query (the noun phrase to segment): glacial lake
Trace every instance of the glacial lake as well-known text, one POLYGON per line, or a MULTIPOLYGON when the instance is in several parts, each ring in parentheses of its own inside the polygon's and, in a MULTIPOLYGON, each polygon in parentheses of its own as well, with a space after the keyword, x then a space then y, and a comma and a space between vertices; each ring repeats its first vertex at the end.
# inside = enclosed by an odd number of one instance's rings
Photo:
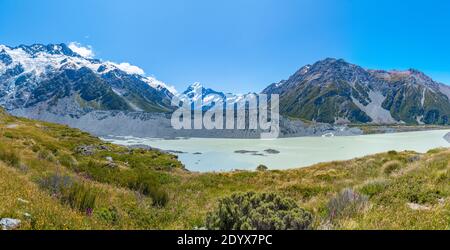
POLYGON ((394 150, 399 151, 410 150, 424 153, 431 149, 441 147, 450 147, 450 143, 443 138, 450 130, 434 130, 428 131, 368 135, 337 137, 310 137, 284 138, 272 140, 246 139, 225 139, 197 138, 168 140, 164 139, 125 137, 118 137, 103 140, 126 146, 140 144, 174 152, 189 171, 208 172, 228 171, 237 169, 244 170, 254 170, 259 164, 263 164, 272 169, 284 169, 304 167, 321 162, 326 162, 338 160, 346 160, 367 155, 394 150))

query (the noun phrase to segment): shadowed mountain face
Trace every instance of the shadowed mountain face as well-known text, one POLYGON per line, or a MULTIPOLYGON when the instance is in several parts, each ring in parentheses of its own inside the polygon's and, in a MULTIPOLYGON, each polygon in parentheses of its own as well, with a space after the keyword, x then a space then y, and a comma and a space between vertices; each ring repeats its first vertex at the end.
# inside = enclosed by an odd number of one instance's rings
POLYGON ((320 122, 331 123, 398 123, 421 124, 448 124, 450 113, 450 88, 446 85, 438 83, 417 70, 393 71, 366 70, 361 67, 339 60, 329 58, 311 65, 304 66, 287 80, 272 84, 262 92, 266 94, 280 94, 280 111, 282 115, 320 122))
POLYGON ((91 111, 100 110, 139 111, 152 112, 169 112, 173 109, 170 105, 172 94, 163 83, 153 78, 133 73, 123 69, 117 64, 84 57, 76 53, 64 44, 41 45, 37 44, 29 46, 22 45, 14 48, 0 45, 0 104, 8 110, 12 110, 28 108, 37 108, 42 112, 47 112, 55 114, 77 116, 85 114, 91 111))

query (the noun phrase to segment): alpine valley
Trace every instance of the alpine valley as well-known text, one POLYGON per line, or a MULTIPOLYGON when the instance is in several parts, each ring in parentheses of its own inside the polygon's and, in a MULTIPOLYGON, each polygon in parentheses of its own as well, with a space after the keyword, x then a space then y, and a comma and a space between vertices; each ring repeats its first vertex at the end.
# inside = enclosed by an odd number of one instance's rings
MULTIPOLYGON (((146 137, 234 137, 246 138, 259 137, 260 131, 244 130, 172 130, 169 115, 178 107, 172 105, 171 99, 176 96, 194 101, 202 98, 204 107, 213 107, 217 101, 211 95, 235 102, 248 96, 223 93, 202 87, 199 83, 193 84, 180 94, 166 84, 137 70, 132 70, 135 66, 104 61, 80 55, 65 44, 35 44, 30 46, 22 45, 15 47, 0 45, 0 103, 9 113, 19 116, 64 124, 103 136, 108 135, 121 136, 128 135, 146 137), (122 126, 110 126, 118 123, 122 126)), ((450 106, 450 87, 434 81, 429 77, 417 70, 396 71, 368 70, 341 60, 329 58, 301 68, 286 80, 271 84, 262 93, 280 95, 281 129, 281 136, 319 136, 329 133, 336 135, 348 135, 361 134, 362 130, 348 125, 360 124, 382 125, 391 124, 422 125, 445 125, 449 124, 450 106)))
MULTIPOLYGON (((0 164, 0 230, 157 230, 172 229, 266 230, 425 229, 444 230, 450 228, 450 154, 449 143, 450 88, 433 80, 417 70, 395 71, 367 70, 342 60, 328 59, 301 68, 286 80, 269 85, 262 93, 280 95, 281 135, 285 137, 301 137, 270 140, 234 139, 259 137, 258 130, 175 130, 171 128, 170 116, 178 108, 172 100, 203 101, 202 109, 211 109, 224 98, 229 104, 255 96, 251 93, 243 95, 229 94, 206 88, 195 82, 180 94, 167 84, 145 74, 137 66, 94 59, 69 44, 36 45, 12 47, 0 45, 0 164), (373 127, 399 127, 428 128, 440 126, 448 129, 407 133, 333 137, 303 137, 299 136, 352 135, 368 132, 373 127), (165 138, 181 137, 229 137, 233 139, 191 138, 165 141, 165 138), (118 138, 127 136, 122 146, 107 135, 118 138), (153 144, 129 143, 135 137, 153 144), (170 148, 160 147, 155 143, 170 143, 170 148), (222 164, 226 165, 226 170, 216 168, 222 164), (205 171, 195 170, 203 165, 205 171)), ((213 246, 214 239, 186 236, 175 239, 181 245, 213 246)), ((228 237, 229 244, 241 241, 244 236, 228 237)))

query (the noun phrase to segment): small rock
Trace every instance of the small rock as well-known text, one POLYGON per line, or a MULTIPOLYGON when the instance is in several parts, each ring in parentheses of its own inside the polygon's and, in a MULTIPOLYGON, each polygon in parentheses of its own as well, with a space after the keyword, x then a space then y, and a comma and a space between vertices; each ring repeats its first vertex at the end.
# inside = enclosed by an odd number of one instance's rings
POLYGON ((323 133, 322 137, 334 137, 335 136, 334 133, 330 133, 332 132, 324 134, 323 133))
POLYGON ((445 203, 445 199, 444 198, 440 198, 439 200, 438 198, 438 202, 440 205, 444 205, 445 203))
POLYGON ((0 225, 2 228, 2 230, 12 230, 18 228, 20 226, 21 222, 20 220, 16 219, 6 218, 4 218, 0 220, 0 225))
POLYGON ((100 150, 109 151, 110 151, 110 148, 108 146, 104 145, 100 145, 99 148, 100 150))
POLYGON ((280 152, 280 151, 273 149, 267 149, 263 151, 269 154, 279 154, 280 152))
POLYGON ((443 138, 448 142, 450 143, 450 132, 445 135, 444 136, 443 138))
POLYGON ((10 129, 14 128, 17 128, 18 126, 18 124, 9 124, 5 127, 10 129))
POLYGON ((29 204, 30 202, 21 198, 16 199, 21 203, 25 204, 29 204))
POLYGON ((259 152, 257 151, 241 150, 238 150, 234 151, 234 153, 239 154, 256 154, 259 152))
POLYGON ((168 153, 175 154, 186 154, 186 152, 175 150, 167 150, 164 152, 168 153))
POLYGON ((94 154, 96 150, 95 146, 91 145, 83 145, 78 147, 77 147, 75 151, 79 154, 83 155, 84 156, 90 156, 94 154))
POLYGON ((111 168, 117 168, 117 164, 113 162, 108 162, 106 165, 106 167, 111 168))
POLYGON ((250 155, 257 156, 267 156, 261 153, 253 153, 250 155))
POLYGON ((408 207, 413 210, 430 210, 430 207, 414 203, 407 203, 408 207))
POLYGON ((409 164, 410 163, 415 162, 419 160, 420 160, 420 156, 416 155, 417 156, 413 156, 409 158, 408 159, 409 164))
POLYGON ((130 149, 138 149, 153 150, 158 150, 162 151, 159 149, 157 149, 147 145, 141 144, 135 144, 137 145, 132 145, 126 146, 130 149))
POLYGON ((111 156, 107 156, 105 159, 110 162, 113 162, 113 158, 111 156))

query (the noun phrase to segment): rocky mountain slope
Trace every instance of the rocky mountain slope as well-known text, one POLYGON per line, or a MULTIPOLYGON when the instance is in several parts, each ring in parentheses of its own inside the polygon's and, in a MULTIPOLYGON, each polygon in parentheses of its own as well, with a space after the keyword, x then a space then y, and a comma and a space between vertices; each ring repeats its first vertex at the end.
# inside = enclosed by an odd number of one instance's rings
POLYGON ((61 115, 80 116, 94 110, 111 110, 157 112, 169 112, 173 109, 170 105, 172 94, 163 83, 151 77, 146 77, 131 71, 122 65, 81 56, 64 44, 54 44, 46 45, 36 44, 29 46, 22 45, 17 47, 11 47, 0 45, 0 105, 10 111, 31 108, 36 111, 61 115))
MULTIPOLYGON (((44 45, 37 44, 29 46, 23 45, 16 47, 0 46, 0 105, 12 114, 35 119, 59 123, 82 129, 100 136, 111 135, 123 136, 127 135, 170 138, 177 137, 194 137, 257 138, 261 131, 253 130, 175 130, 171 128, 170 114, 177 108, 170 103, 175 95, 182 101, 194 102, 194 108, 205 111, 213 107, 222 100, 236 108, 235 104, 244 99, 257 98, 252 94, 239 95, 226 93, 203 87, 197 83, 191 85, 183 92, 179 94, 162 82, 152 77, 145 76, 142 72, 130 69, 131 65, 126 65, 94 59, 87 55, 80 55, 65 44, 56 44, 44 45), (199 106, 198 100, 203 100, 203 107, 199 106)), ((450 87, 436 82, 417 70, 399 71, 381 71, 367 70, 341 60, 327 59, 316 63, 303 67, 287 80, 270 85, 261 93, 270 94, 280 94, 280 111, 282 116, 280 122, 281 136, 320 136, 325 134, 344 135, 361 134, 360 130, 347 128, 341 124, 358 123, 393 124, 397 123, 418 124, 447 124, 450 111, 450 87)))
POLYGON ((310 65, 304 66, 287 80, 272 84, 262 92, 268 94, 280 94, 280 111, 283 115, 321 122, 330 123, 373 123, 382 124, 397 123, 420 124, 448 124, 450 112, 450 88, 446 85, 434 81, 429 77, 417 70, 395 71, 366 70, 359 66, 340 60, 329 58, 310 65))

